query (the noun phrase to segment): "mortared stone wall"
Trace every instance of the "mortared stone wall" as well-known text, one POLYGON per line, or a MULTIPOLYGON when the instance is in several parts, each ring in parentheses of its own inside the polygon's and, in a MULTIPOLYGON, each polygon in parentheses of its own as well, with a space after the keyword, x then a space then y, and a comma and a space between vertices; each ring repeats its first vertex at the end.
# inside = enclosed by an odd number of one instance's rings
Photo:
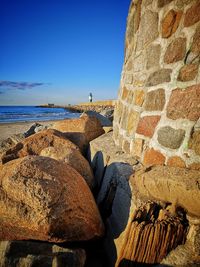
POLYGON ((125 46, 125 56, 123 68, 121 76, 120 88, 114 116, 114 131, 113 136, 116 144, 121 147, 127 153, 139 158, 144 165, 163 165, 185 167, 193 169, 200 169, 200 56, 200 0, 132 0, 127 21, 127 26, 125 46))

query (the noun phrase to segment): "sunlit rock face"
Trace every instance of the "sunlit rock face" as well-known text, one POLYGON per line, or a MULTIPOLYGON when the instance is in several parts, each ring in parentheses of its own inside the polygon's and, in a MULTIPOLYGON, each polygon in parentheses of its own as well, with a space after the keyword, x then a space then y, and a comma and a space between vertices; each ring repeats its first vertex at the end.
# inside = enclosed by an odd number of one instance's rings
POLYGON ((48 157, 36 156, 29 156, 13 160, 5 164, 0 167, 0 240, 36 240, 52 242, 79 241, 93 239, 102 236, 104 232, 104 227, 93 196, 83 177, 73 168, 66 163, 48 157))

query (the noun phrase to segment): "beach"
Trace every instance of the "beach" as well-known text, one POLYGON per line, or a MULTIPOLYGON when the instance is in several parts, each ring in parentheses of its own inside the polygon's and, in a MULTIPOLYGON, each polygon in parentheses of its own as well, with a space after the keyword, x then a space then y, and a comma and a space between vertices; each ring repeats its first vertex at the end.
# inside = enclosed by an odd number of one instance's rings
MULTIPOLYGON (((23 122, 7 123, 1 123, 0 126, 0 141, 1 141, 7 138, 12 135, 26 132, 35 122, 31 121, 27 122, 23 122)), ((36 122, 44 126, 52 124, 58 120, 53 120, 49 121, 42 121, 36 122)))

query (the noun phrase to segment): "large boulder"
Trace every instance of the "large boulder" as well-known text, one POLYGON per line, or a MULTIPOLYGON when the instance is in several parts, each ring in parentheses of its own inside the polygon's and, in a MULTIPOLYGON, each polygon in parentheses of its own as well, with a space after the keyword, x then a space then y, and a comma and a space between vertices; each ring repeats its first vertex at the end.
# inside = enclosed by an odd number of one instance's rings
POLYGON ((89 115, 91 117, 96 117, 100 122, 103 127, 106 126, 112 126, 112 121, 108 118, 100 113, 96 112, 97 111, 93 111, 89 110, 91 111, 86 111, 85 114, 89 115))
POLYGON ((56 122, 53 124, 52 128, 62 132, 65 133, 78 133, 84 135, 87 143, 96 138, 104 133, 104 131, 101 125, 101 124, 97 118, 93 116, 91 117, 84 113, 80 118, 74 119, 68 119, 56 122))
POLYGON ((54 147, 58 149, 62 149, 73 148, 78 150, 77 146, 67 139, 65 137, 61 132, 52 129, 48 129, 48 130, 43 131, 33 135, 23 140, 5 152, 2 156, 2 162, 3 164, 11 160, 29 155, 39 155, 42 150, 47 147, 54 147))
POLYGON ((50 243, 46 242, 30 241, 0 241, 0 267, 29 267, 33 266, 46 267, 84 267, 86 259, 86 252, 82 249, 72 249, 61 247, 57 245, 50 243))
POLYGON ((68 164, 80 173, 87 183, 91 189, 94 187, 94 178, 93 173, 88 161, 85 158, 81 153, 79 150, 75 149, 70 147, 66 148, 47 147, 42 150, 40 154, 42 156, 44 156, 56 159, 56 160, 60 160, 67 163, 68 164))
POLYGON ((0 167, 0 240, 27 240, 32 239, 53 242, 76 241, 93 239, 102 235, 104 230, 103 224, 98 210, 91 192, 82 176, 75 170, 67 164, 47 157, 35 156, 29 156, 11 161, 0 167))

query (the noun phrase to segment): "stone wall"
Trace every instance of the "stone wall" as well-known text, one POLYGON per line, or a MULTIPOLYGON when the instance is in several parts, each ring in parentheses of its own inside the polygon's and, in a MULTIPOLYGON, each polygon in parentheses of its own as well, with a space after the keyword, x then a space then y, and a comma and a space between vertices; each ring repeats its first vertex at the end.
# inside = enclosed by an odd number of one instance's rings
POLYGON ((183 167, 194 169, 200 169, 200 66, 200 0, 132 0, 127 21, 127 26, 125 48, 125 56, 121 79, 120 88, 114 116, 114 131, 113 135, 116 144, 120 146, 125 152, 139 158, 144 165, 163 165, 183 167))

